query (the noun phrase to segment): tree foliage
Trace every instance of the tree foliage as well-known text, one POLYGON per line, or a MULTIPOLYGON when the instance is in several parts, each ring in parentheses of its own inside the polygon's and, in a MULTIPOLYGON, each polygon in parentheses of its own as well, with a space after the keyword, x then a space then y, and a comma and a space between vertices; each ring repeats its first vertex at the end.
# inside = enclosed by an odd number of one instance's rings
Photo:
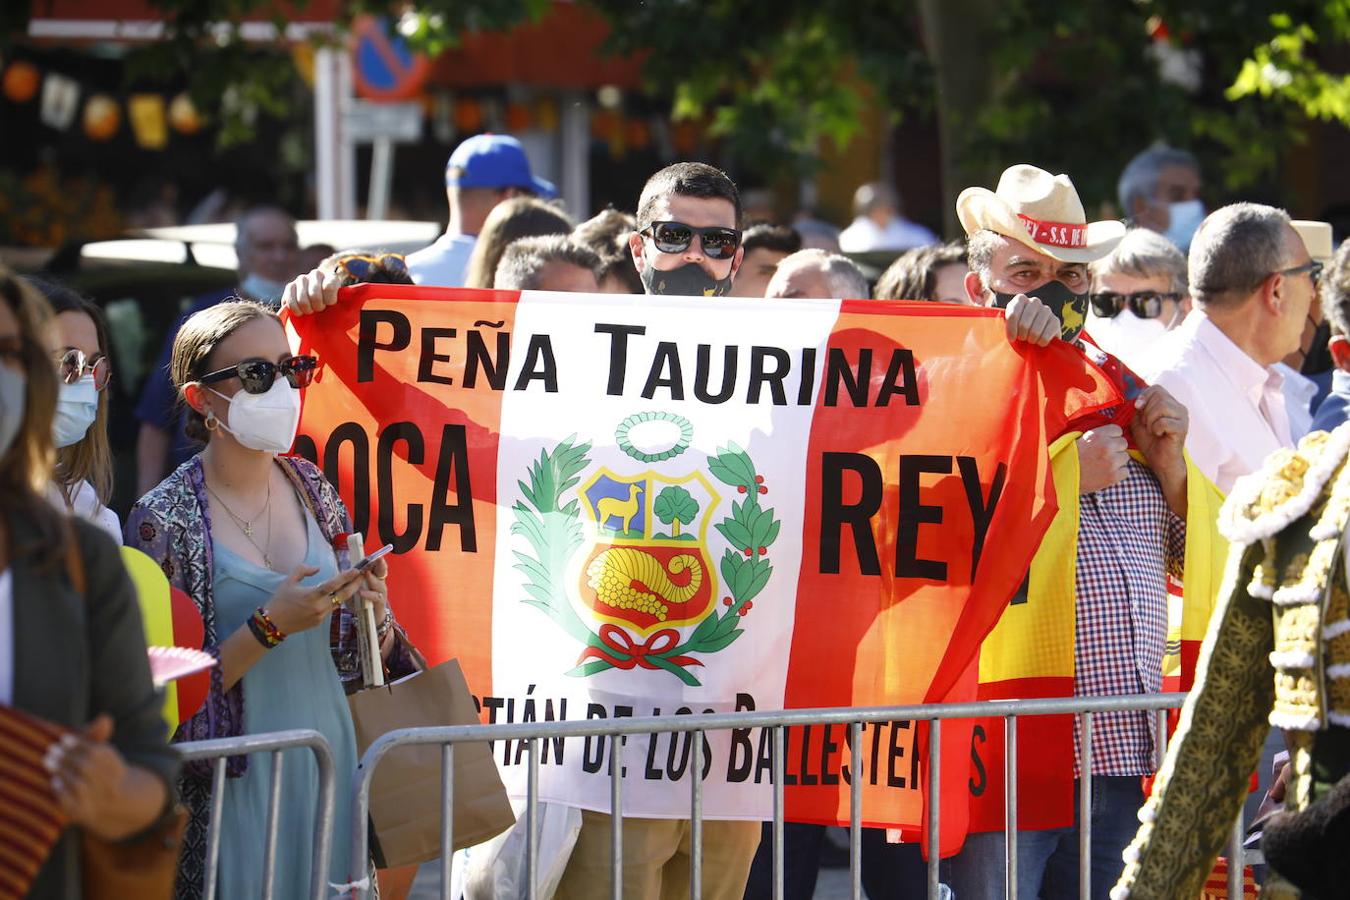
MULTIPOLYGON (((826 142, 845 144, 857 135, 869 103, 894 120, 903 113, 936 111, 942 124, 948 181, 992 176, 1011 159, 1029 159, 1073 174, 1087 196, 1110 197, 1122 157, 1158 139, 1198 149, 1233 189, 1248 185, 1274 172, 1286 146, 1302 139, 1311 120, 1350 122, 1350 77, 1326 69, 1326 52, 1350 40, 1350 0, 1134 0, 1104 3, 1036 0, 708 0, 634 4, 629 0, 578 0, 602 15, 611 27, 607 50, 641 55, 649 91, 670 101, 672 117, 700 119, 720 139, 728 162, 766 175, 811 173, 826 142), (1190 54, 1198 66, 1198 80, 1187 86, 1163 75, 1158 58, 1190 54)), ((245 138, 257 112, 284 113, 288 98, 281 83, 289 61, 283 53, 262 54, 215 27, 276 6, 263 0, 149 0, 166 20, 166 42, 140 51, 137 72, 187 73, 200 108, 220 112, 225 140, 245 138)), ((358 12, 385 13, 415 45, 433 53, 453 48, 467 32, 505 29, 546 15, 552 0, 419 0, 410 6, 381 0, 354 0, 344 6, 343 26, 358 12)))

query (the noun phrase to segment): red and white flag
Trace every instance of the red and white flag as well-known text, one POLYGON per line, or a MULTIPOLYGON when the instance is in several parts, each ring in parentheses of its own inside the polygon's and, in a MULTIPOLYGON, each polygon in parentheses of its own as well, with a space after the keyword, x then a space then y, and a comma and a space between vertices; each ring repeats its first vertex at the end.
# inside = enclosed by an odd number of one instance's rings
MULTIPOLYGON (((371 285, 346 290, 336 307, 317 317, 289 320, 294 350, 319 355, 324 370, 307 392, 296 451, 318 462, 336 483, 373 547, 392 542, 390 602, 431 661, 457 656, 488 721, 535 721, 814 707, 863 706, 974 699, 976 650, 1019 585, 1055 507, 1045 447, 1070 417, 1120 399, 1104 377, 1070 346, 1011 346, 998 311, 929 304, 868 301, 790 301, 498 292, 371 285)), ((847 820, 849 780, 862 765, 866 822, 913 829, 923 818, 921 729, 899 722, 866 727, 856 755, 847 745, 845 728, 793 729, 785 762, 789 817, 812 821, 847 820)), ((757 731, 704 735, 704 811, 711 818, 763 819, 771 815, 771 735, 757 731)), ((624 749, 626 815, 688 817, 693 736, 629 737, 624 749)), ((541 741, 540 797, 591 809, 609 809, 608 740, 541 741)), ((945 728, 952 808, 944 808, 944 851, 954 850, 963 835, 970 738, 945 728)), ((524 785, 525 746, 500 741, 493 751, 509 784, 524 785)))

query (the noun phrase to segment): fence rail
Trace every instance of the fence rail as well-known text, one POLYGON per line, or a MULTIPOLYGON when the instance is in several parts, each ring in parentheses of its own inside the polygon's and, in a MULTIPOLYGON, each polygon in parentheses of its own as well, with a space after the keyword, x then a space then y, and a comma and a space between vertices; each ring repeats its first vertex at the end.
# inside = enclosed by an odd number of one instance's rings
POLYGON ((277 732, 183 743, 175 745, 183 760, 213 760, 212 796, 207 838, 206 864, 202 896, 206 900, 214 900, 217 891, 222 814, 225 790, 227 760, 231 757, 263 753, 271 753, 271 768, 268 797, 268 812, 264 836, 264 868, 263 899, 272 900, 275 890, 279 812, 283 771, 283 750, 308 747, 314 754, 318 771, 319 789, 316 805, 315 831, 311 859, 310 900, 323 900, 327 895, 327 881, 334 826, 336 789, 336 773, 331 747, 319 732, 307 728, 277 732))
MULTIPOLYGON (((441 897, 449 898, 451 848, 453 844, 453 757, 455 744, 516 739, 527 743, 526 864, 529 900, 536 898, 539 741, 544 738, 617 737, 622 735, 695 732, 692 773, 702 771, 702 732, 765 727, 773 730, 772 789, 773 898, 784 897, 783 854, 783 767, 786 727, 813 725, 848 725, 853 747, 860 747, 861 725, 901 720, 929 722, 928 781, 929 797, 939 797, 942 721, 950 719, 1003 717, 1005 724, 1005 797, 1007 813, 1005 875, 1007 897, 1016 897, 1017 719, 1024 716, 1077 714, 1082 737, 1082 758, 1090 761, 1095 713, 1148 710, 1157 714, 1159 760, 1166 737, 1166 712, 1184 703, 1184 693, 1109 697, 1014 700, 861 708, 811 709, 504 724, 452 726, 396 730, 383 735, 368 748, 354 776, 351 836, 353 866, 368 856, 367 820, 372 776, 384 757, 397 746, 442 745, 441 897)), ((611 889, 613 898, 622 898, 622 741, 612 741, 614 757, 611 767, 611 889)), ((865 759, 857 759, 857 776, 850 780, 850 863, 851 897, 862 898, 860 861, 862 788, 865 759)), ((1090 897, 1091 797, 1091 766, 1084 766, 1080 781, 1080 897, 1090 897)), ((691 845, 690 898, 700 898, 702 863, 702 779, 695 774, 690 787, 691 845)), ((1242 816, 1236 822, 1229 865, 1229 896, 1242 897, 1242 816)), ((932 853, 927 864, 928 898, 940 897, 938 854, 932 853)), ((925 830, 934 846, 940 830, 940 803, 929 802, 925 830)), ((359 886, 359 897, 369 897, 368 887, 359 886)))

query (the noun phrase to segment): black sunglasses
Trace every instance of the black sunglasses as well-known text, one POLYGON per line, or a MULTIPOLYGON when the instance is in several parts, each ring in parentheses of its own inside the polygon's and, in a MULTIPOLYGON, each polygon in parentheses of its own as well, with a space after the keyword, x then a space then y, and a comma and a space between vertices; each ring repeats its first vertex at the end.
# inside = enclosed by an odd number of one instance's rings
POLYGON ((65 384, 74 385, 87 373, 92 374, 96 391, 102 391, 107 385, 111 376, 111 369, 109 359, 103 354, 89 357, 77 348, 69 348, 56 356, 60 380, 65 384))
POLYGON ((260 359, 247 360, 235 365, 206 375, 199 379, 200 384, 211 384, 238 377, 245 391, 251 394, 264 394, 272 387, 278 373, 284 375, 292 388, 299 389, 307 387, 312 383, 318 360, 313 356, 294 356, 278 364, 260 359))
POLYGON ((698 235, 704 255, 711 259, 718 260, 731 258, 739 247, 742 233, 737 229, 722 227, 697 227, 674 221, 656 221, 639 233, 649 236, 659 251, 672 254, 685 252, 692 242, 694 235, 698 235))
POLYGON ((1304 273, 1308 273, 1314 285, 1318 285, 1320 281, 1320 277, 1323 270, 1323 264, 1317 260, 1312 260, 1304 264, 1294 267, 1281 270, 1277 273, 1286 276, 1293 276, 1304 273))
POLYGON ((1162 314, 1164 301, 1179 301, 1182 295, 1175 292, 1141 291, 1125 294, 1107 291, 1091 293, 1090 301, 1093 312, 1101 318, 1114 318, 1124 309, 1128 309, 1136 316, 1143 319, 1157 318, 1162 314))

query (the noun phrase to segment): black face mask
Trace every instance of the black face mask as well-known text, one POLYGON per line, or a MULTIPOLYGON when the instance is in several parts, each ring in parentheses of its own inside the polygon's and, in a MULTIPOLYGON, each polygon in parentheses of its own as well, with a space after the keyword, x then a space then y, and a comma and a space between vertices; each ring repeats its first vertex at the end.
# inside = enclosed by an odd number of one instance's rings
MULTIPOLYGON (((1083 329, 1088 305, 1088 291, 1080 294, 1075 293, 1060 281, 1052 279, 1039 287, 1020 292, 1038 299, 1054 314, 1061 324, 1061 336, 1067 343, 1077 339, 1083 329)), ((995 306, 999 308, 1006 308, 1016 294, 994 292, 995 306)))
POLYGON ((1332 370, 1334 366, 1334 362, 1329 350, 1330 324, 1325 320, 1317 326, 1312 340, 1301 367, 1301 374, 1308 376, 1320 375, 1332 370))
POLYGON ((659 271, 649 264, 639 273, 646 294, 680 296, 726 296, 732 285, 731 273, 724 279, 716 279, 697 263, 687 263, 675 269, 666 271, 659 271))

